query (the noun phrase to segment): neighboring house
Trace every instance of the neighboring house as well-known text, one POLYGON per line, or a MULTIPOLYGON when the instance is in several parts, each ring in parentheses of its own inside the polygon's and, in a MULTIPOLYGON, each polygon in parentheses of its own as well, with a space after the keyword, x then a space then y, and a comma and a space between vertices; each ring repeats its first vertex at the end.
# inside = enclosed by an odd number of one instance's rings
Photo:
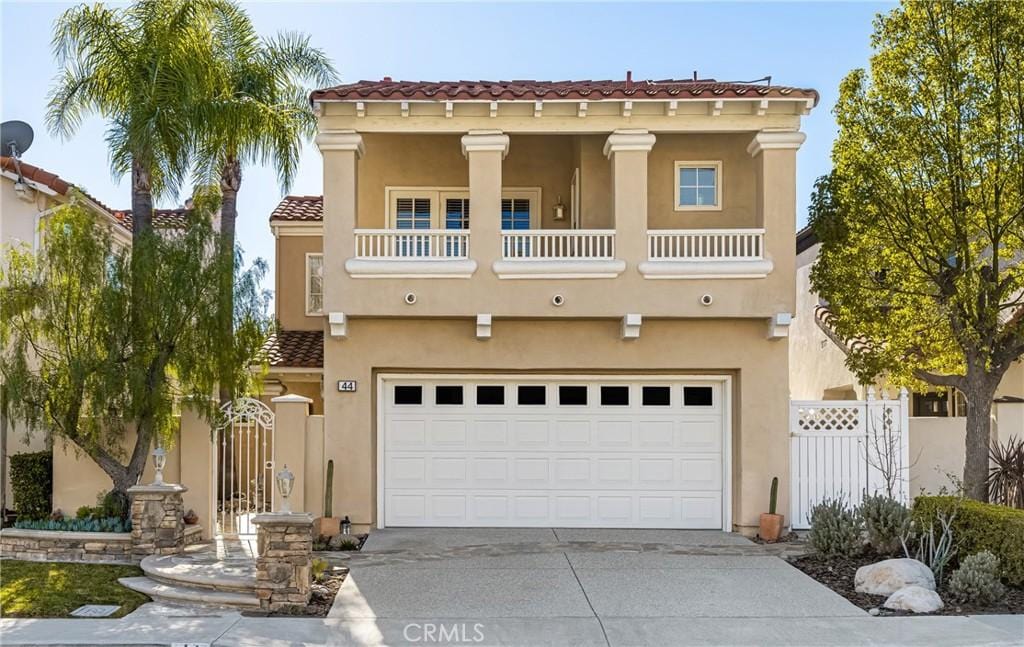
POLYGON ((334 461, 334 514, 348 515, 357 526, 503 526, 712 528, 752 530, 767 507, 771 478, 789 476, 789 321, 794 308, 795 156, 804 139, 799 122, 819 100, 815 90, 709 80, 632 81, 540 82, 361 82, 313 92, 324 168, 324 197, 287 197, 270 216, 277 247, 276 307, 282 330, 268 347, 272 393, 306 394, 324 416, 323 457, 334 461))
MULTIPOLYGON (((867 389, 846 366, 843 346, 857 343, 840 339, 832 330, 829 321, 834 315, 811 289, 810 272, 821 246, 811 227, 805 227, 796 236, 796 269, 797 306, 790 333, 790 386, 792 398, 799 400, 863 400, 867 389)), ((943 392, 912 393, 910 399, 910 438, 911 460, 916 462, 911 470, 911 492, 916 495, 920 490, 937 491, 944 486, 949 487, 953 484, 946 474, 962 475, 965 449, 965 405, 962 394, 954 390, 943 392)), ((1005 443, 1011 435, 1024 436, 1024 361, 1018 359, 1006 373, 997 391, 993 411, 993 439, 1005 443)), ((874 386, 885 389, 884 376, 874 386)))
MULTIPOLYGON (((3 156, 0 160, 1 175, 0 188, 0 249, 9 246, 26 245, 39 249, 41 232, 45 231, 46 220, 55 208, 67 203, 77 193, 80 202, 110 223, 115 242, 126 247, 131 245, 131 211, 111 209, 58 175, 21 160, 3 156)), ((54 459, 54 498, 56 507, 72 510, 80 505, 94 505, 97 492, 110 488, 109 479, 88 457, 66 450, 56 452, 54 459)), ((2 504, 9 509, 13 503, 9 484, 8 457, 13 454, 46 449, 47 441, 43 432, 29 433, 19 421, 6 418, 0 426, 2 474, 2 504)), ((185 209, 157 209, 154 213, 154 227, 163 230, 178 229, 184 225, 185 209)))

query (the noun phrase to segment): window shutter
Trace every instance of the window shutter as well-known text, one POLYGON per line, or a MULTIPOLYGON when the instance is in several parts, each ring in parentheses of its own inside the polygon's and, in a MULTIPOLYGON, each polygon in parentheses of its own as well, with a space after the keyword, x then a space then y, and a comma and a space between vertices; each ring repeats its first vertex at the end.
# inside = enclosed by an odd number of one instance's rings
POLYGON ((396 198, 395 221, 396 229, 431 229, 431 199, 424 197, 400 197, 396 198))
POLYGON ((530 229, 530 200, 525 198, 505 198, 501 200, 502 224, 502 229, 509 230, 526 230, 530 229))
POLYGON ((469 220, 470 210, 468 198, 447 198, 445 201, 445 229, 469 229, 469 220))

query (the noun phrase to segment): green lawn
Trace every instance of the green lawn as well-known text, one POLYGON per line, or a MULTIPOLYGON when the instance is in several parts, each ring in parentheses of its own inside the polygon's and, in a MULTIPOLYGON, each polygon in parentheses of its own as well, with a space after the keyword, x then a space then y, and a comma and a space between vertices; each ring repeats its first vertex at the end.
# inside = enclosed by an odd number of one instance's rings
POLYGON ((111 617, 122 617, 150 599, 146 596, 123 587, 116 581, 120 577, 142 576, 142 570, 134 566, 71 563, 30 562, 4 559, 0 564, 0 614, 4 617, 69 617, 70 612, 84 604, 117 604, 123 607, 111 617))

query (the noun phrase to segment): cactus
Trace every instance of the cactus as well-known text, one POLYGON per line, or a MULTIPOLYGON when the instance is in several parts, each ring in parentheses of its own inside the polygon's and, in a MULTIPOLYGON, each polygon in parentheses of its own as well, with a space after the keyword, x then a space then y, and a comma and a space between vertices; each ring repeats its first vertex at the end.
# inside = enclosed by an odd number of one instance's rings
POLYGON ((771 484, 770 493, 769 513, 775 516, 777 505, 778 483, 778 477, 773 477, 771 484))
POLYGON ((334 465, 333 460, 328 460, 326 475, 324 517, 328 518, 333 517, 333 481, 334 465))

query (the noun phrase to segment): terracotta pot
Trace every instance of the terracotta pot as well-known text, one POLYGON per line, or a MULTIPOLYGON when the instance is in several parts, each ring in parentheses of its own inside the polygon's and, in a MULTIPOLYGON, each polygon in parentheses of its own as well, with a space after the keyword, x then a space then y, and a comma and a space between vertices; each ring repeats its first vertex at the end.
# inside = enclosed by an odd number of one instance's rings
POLYGON ((340 533, 341 518, 333 517, 319 517, 314 520, 314 524, 313 533, 314 537, 332 537, 340 533))
POLYGON ((784 522, 784 516, 778 514, 762 513, 760 516, 759 535, 762 540, 769 542, 774 542, 778 540, 782 533, 784 522))

